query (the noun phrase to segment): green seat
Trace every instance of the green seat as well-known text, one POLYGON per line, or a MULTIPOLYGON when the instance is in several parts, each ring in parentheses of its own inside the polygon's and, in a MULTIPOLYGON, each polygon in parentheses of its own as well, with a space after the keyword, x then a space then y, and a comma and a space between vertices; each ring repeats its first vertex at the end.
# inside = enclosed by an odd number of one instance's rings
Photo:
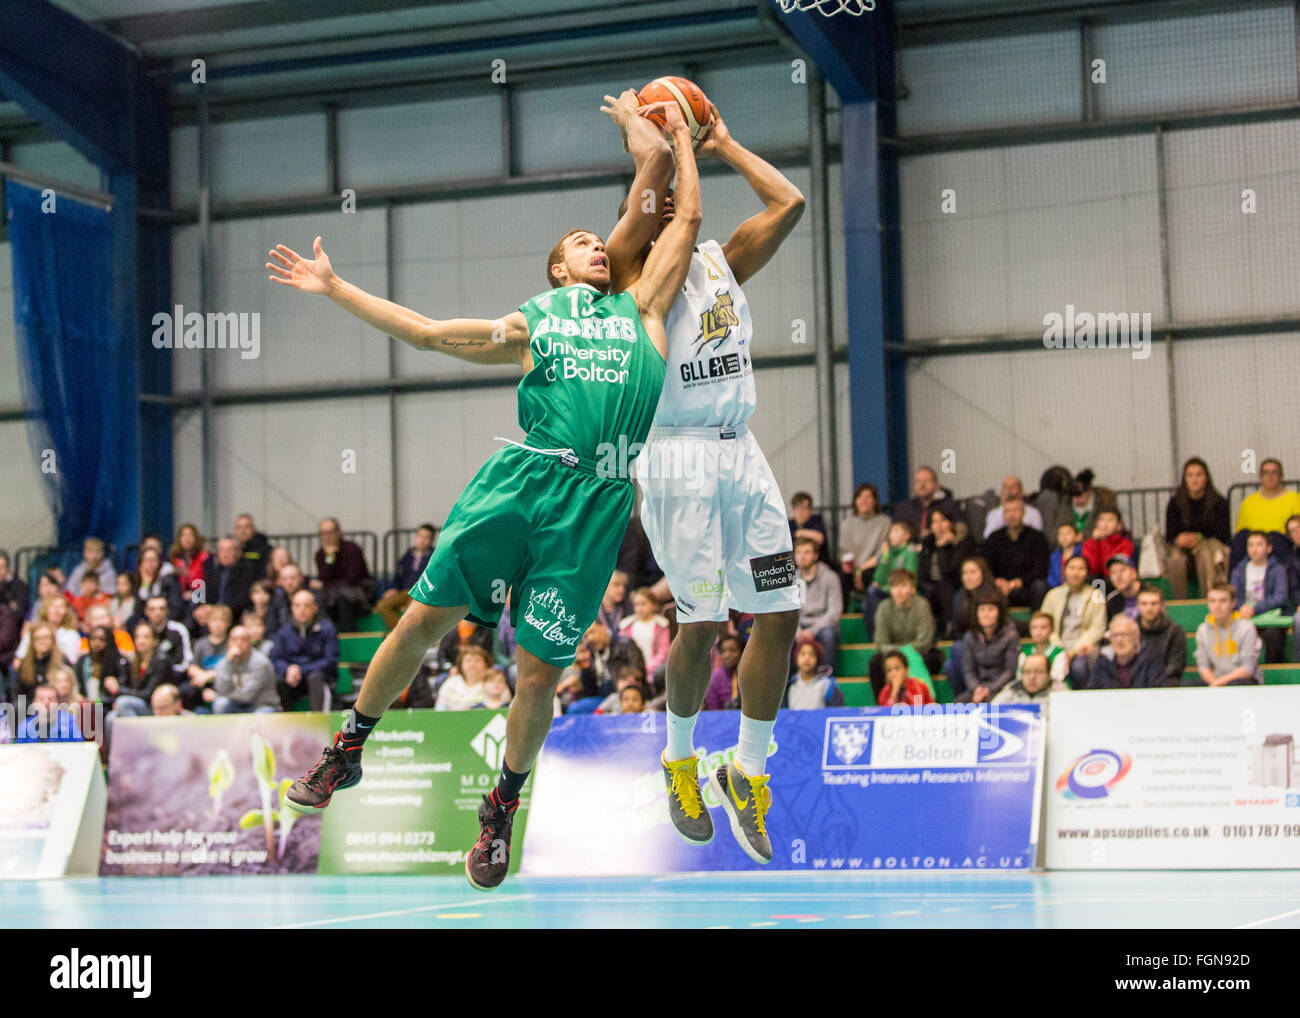
POLYGON ((864 617, 860 614, 846 614, 841 616, 840 623, 840 632, 841 644, 856 644, 869 642, 866 630, 864 617))
POLYGON ((377 651, 384 638, 382 634, 360 633, 348 633, 339 635, 340 651, 340 661, 352 663, 368 663, 377 651))
POLYGON ((1265 685, 1300 685, 1300 665, 1292 664, 1278 664, 1276 665, 1265 665, 1262 669, 1265 685))
POLYGON ((1197 628, 1205 619, 1207 615, 1207 608, 1204 601, 1167 601, 1166 610, 1170 618, 1189 633, 1194 634, 1197 628))
POLYGON ((846 706, 855 707, 866 707, 877 706, 869 679, 860 677, 851 678, 838 678, 837 682, 843 692, 846 706))
POLYGON ((377 613, 371 613, 362 617, 357 620, 357 632, 366 633, 386 633, 388 629, 383 617, 377 613))
POLYGON ((855 644, 851 645, 840 645, 835 665, 835 676, 860 676, 869 674, 869 660, 877 651, 876 644, 855 644))

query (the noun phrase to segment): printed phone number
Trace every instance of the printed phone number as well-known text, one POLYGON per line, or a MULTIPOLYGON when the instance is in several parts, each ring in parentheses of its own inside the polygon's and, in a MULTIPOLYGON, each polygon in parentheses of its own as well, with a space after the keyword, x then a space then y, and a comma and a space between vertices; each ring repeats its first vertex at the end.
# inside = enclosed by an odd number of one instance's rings
POLYGON ((352 846, 398 845, 408 846, 431 845, 435 843, 435 833, 431 831, 385 831, 381 832, 367 831, 365 832, 347 832, 345 839, 345 845, 352 846))
POLYGON ((1222 829, 1223 838, 1247 838, 1300 837, 1300 824, 1263 824, 1259 825, 1224 825, 1222 829))

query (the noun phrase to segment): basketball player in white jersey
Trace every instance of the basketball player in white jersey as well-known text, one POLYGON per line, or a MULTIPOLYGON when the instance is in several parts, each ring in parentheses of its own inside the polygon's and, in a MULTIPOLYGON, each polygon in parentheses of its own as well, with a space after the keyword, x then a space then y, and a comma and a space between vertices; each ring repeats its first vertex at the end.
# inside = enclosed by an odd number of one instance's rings
MULTIPOLYGON (((742 286, 769 260, 803 213, 803 194, 776 169, 735 141, 711 103, 712 126, 698 147, 698 157, 720 158, 740 172, 764 204, 764 209, 741 224, 724 245, 710 239, 696 246, 685 285, 667 317, 668 371, 653 425, 634 469, 644 495, 641 521, 676 603, 679 628, 669 654, 667 672, 668 744, 662 758, 673 824, 685 840, 703 845, 713 839, 713 823, 701 797, 692 733, 710 681, 710 649, 731 608, 756 615, 751 636, 740 663, 738 678, 742 712, 737 759, 709 776, 710 783, 728 813, 733 834, 748 856, 762 864, 773 858, 765 817, 771 800, 765 759, 789 674, 790 651, 797 628, 800 602, 785 504, 768 463, 746 424, 757 403, 752 363, 753 328, 742 286)), ((621 288, 637 278, 650 244, 632 265, 612 264, 611 275, 621 288)), ((673 218, 672 197, 663 178, 664 203, 645 215, 659 218, 658 232, 673 218)), ((644 208, 643 193, 632 192, 627 204, 644 208)))

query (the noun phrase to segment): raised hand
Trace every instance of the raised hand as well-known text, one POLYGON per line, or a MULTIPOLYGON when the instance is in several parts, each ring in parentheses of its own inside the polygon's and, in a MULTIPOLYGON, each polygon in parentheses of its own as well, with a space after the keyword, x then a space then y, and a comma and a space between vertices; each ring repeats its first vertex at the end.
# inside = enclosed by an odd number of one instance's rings
POLYGON ((268 255, 276 261, 266 263, 266 269, 271 270, 270 281, 297 288, 308 294, 324 295, 328 293, 328 284, 333 275, 332 266, 322 246, 321 239, 318 235, 313 242, 314 259, 305 259, 286 245, 278 244, 268 255))
POLYGON ((709 157, 720 158, 721 149, 732 139, 715 105, 709 100, 709 107, 711 118, 705 129, 705 132, 696 147, 697 154, 701 157, 709 157))
POLYGON ((664 118, 664 123, 661 128, 665 136, 670 140, 672 135, 678 128, 685 129, 686 125, 680 106, 675 100, 666 100, 647 104, 638 108, 637 113, 642 116, 649 118, 654 114, 658 114, 664 118))
POLYGON ((617 98, 608 94, 604 96, 605 105, 600 106, 601 112, 608 115, 621 126, 629 121, 631 117, 636 115, 639 104, 639 99, 637 91, 633 89, 626 89, 617 98))

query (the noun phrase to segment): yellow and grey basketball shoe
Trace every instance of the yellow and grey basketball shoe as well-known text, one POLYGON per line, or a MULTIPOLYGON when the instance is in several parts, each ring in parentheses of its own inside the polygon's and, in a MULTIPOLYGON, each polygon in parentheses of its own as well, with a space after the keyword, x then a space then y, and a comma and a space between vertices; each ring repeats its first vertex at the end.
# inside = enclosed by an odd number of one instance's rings
POLYGON ((695 756, 675 761, 667 761, 661 753, 661 762, 668 794, 669 810, 673 825, 681 837, 690 844, 703 845, 711 842, 715 834, 711 817, 702 800, 698 775, 699 758, 695 756))
POLYGON ((729 817, 732 832, 740 846, 752 860, 762 865, 772 860, 772 850, 765 823, 766 813, 771 803, 771 792, 768 786, 769 774, 747 776, 736 763, 723 763, 710 777, 710 784, 714 793, 720 800, 729 817))

